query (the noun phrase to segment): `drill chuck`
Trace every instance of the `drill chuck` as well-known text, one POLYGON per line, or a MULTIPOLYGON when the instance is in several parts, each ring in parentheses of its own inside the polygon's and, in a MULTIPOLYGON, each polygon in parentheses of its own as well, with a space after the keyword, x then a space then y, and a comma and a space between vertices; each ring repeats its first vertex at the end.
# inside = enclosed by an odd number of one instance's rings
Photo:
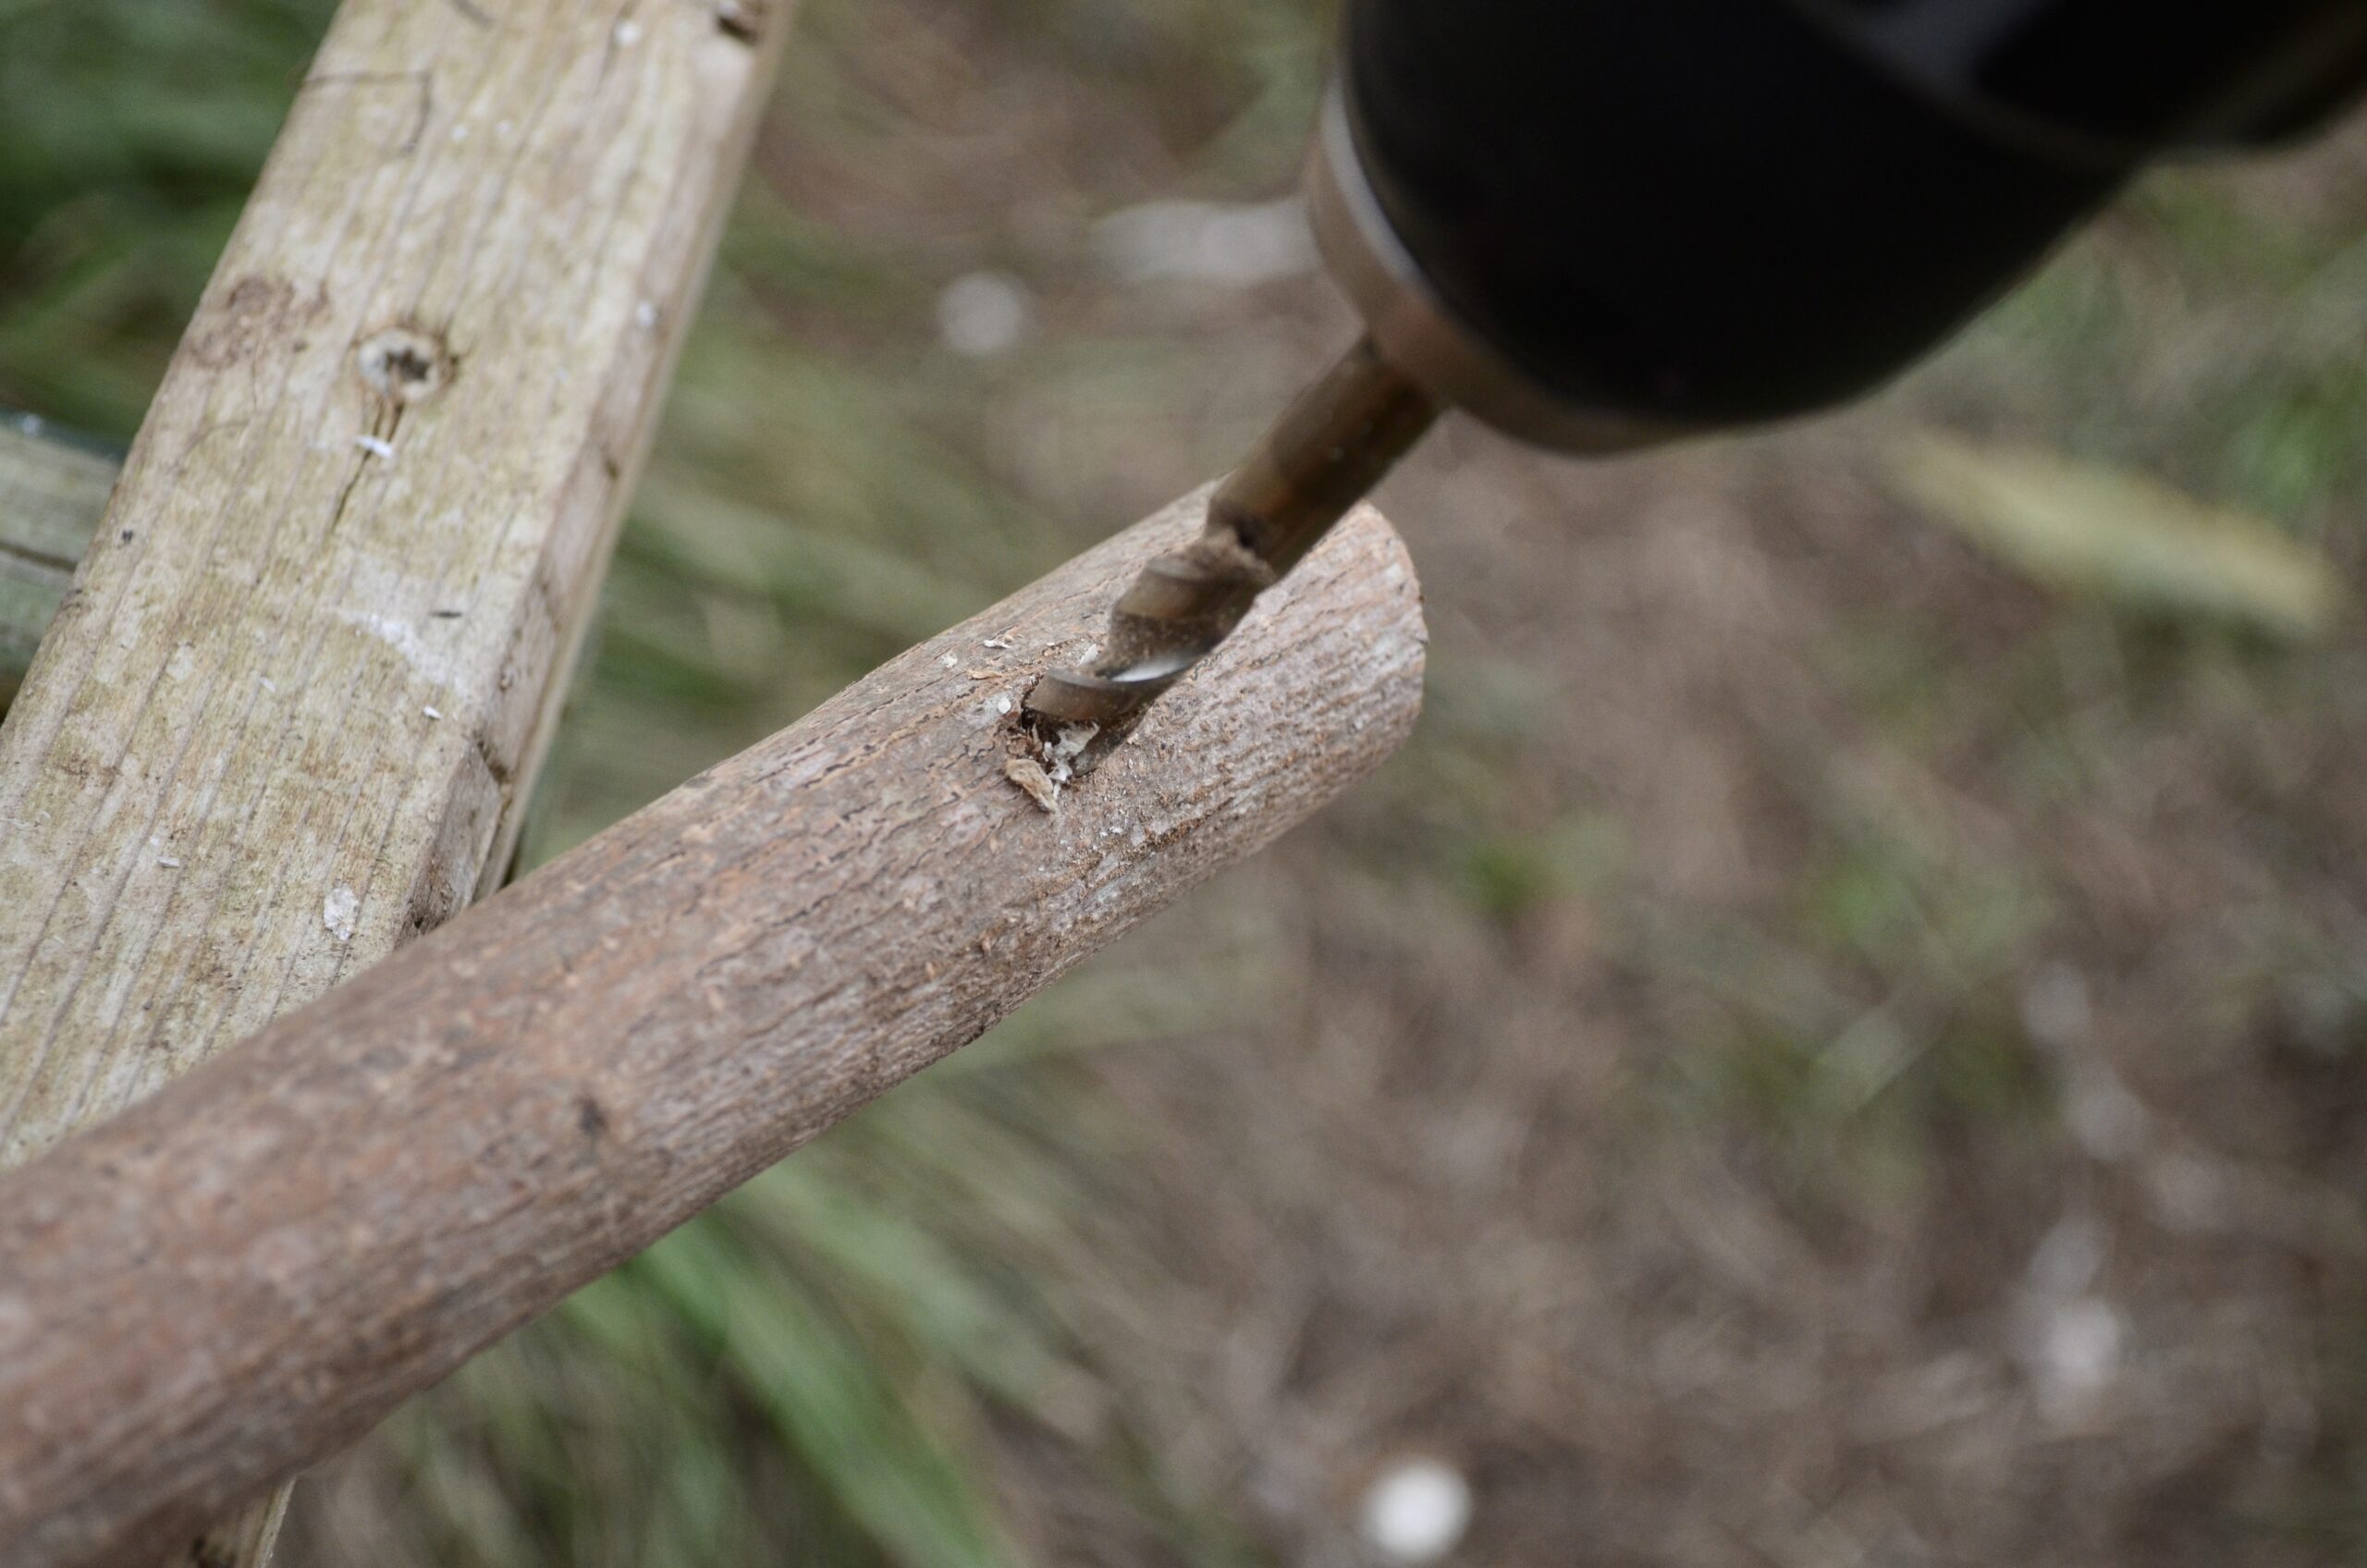
POLYGON ((2367 3, 2331 0, 1348 0, 1341 69, 1309 160, 1308 202, 1324 257, 1380 349, 1434 397, 1529 441, 1598 452, 1811 412, 1878 386, 1978 312, 2152 159, 2181 148, 2262 140, 2306 128, 2367 76, 2367 3))

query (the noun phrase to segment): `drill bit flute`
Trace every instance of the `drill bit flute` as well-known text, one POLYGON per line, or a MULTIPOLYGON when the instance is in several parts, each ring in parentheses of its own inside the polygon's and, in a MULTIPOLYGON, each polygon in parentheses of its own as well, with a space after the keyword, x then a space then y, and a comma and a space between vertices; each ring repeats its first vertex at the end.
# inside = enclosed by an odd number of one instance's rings
POLYGON ((1294 567, 1435 423, 1440 407, 1366 341, 1360 341, 1295 402, 1211 499, 1204 533, 1189 546, 1151 561, 1116 605, 1102 660, 1092 671, 1056 671, 1042 678, 1024 699, 1027 715, 1047 729, 1098 726, 1098 753, 1125 732, 1145 709, 1234 630, 1258 594, 1294 567))

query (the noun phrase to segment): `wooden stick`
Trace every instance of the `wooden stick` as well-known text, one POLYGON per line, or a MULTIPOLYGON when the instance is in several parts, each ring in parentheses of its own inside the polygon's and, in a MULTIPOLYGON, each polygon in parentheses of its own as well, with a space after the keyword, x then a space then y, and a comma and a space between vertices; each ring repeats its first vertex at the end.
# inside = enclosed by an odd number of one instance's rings
POLYGON ((790 729, 708 773, 262 1035, 0 1182, 0 1560, 15 1565, 113 1563, 178 1535, 349 1439, 478 1349, 641 1248, 884 1089, 981 1033, 1040 986, 1220 867, 1255 850, 1380 762, 1412 728, 1426 643, 1416 581, 1395 536, 1369 508, 1356 514, 1099 768, 1045 809, 1005 771, 1032 744, 1013 729, 1016 704, 1036 677, 1100 631, 1115 589, 1201 526, 1204 498, 1180 504, 852 686, 790 729))
MULTIPOLYGON (((738 181, 790 7, 745 0, 344 0, 126 462, 109 511, 0 731, 0 1167, 138 1098, 465 906, 505 864, 723 214, 738 181)), ((180 1561, 247 1568, 267 1547, 267 1519, 176 1543, 180 1561)))

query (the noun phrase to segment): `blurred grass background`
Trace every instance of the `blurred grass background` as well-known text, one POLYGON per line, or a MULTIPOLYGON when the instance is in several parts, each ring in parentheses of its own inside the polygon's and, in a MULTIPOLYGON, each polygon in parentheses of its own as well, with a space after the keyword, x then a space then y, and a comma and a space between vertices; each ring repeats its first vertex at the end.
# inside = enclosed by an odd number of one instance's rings
MULTIPOLYGON (((1329 817, 412 1405, 301 1492, 287 1560, 319 1564, 1366 1562, 1356 1500, 1393 1455, 1439 1453, 1477 1488, 1468 1562, 2335 1563, 2364 1557, 2367 1039, 2367 664, 2352 614, 2367 389, 2367 141, 2354 127, 2302 156, 2152 179, 1943 361, 1865 409, 1812 426, 1588 468, 1453 427, 1386 492, 1423 569, 1437 633, 1429 715, 1408 753, 1329 817)), ((1350 325, 1274 229, 1322 80, 1329 16, 1312 0, 809 0, 529 832, 544 859, 1225 464, 1350 325), (1179 197, 1215 202, 1280 247, 1267 276, 1150 276, 1107 219, 1179 197)), ((0 0, 0 401, 128 440, 328 16, 326 0, 0 0)))

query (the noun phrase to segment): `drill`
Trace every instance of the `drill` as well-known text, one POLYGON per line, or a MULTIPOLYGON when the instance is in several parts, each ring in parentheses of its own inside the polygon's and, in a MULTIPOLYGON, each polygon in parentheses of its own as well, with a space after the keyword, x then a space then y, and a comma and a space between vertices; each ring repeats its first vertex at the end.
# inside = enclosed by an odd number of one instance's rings
POLYGON ((1451 407, 1555 450, 1600 455, 1796 417, 1847 400, 1890 378, 1983 309, 2147 165, 2170 155, 2285 141, 2323 122, 2367 81, 2367 0, 1346 0, 1343 45, 1306 168, 1307 206, 1326 267, 1362 317, 1366 335, 1282 419, 1214 495, 1202 537, 1150 565, 1118 602, 1098 666, 1044 676, 1026 699, 1038 732, 1104 755, 1148 705, 1233 629, 1262 589, 1292 568, 1451 407))

